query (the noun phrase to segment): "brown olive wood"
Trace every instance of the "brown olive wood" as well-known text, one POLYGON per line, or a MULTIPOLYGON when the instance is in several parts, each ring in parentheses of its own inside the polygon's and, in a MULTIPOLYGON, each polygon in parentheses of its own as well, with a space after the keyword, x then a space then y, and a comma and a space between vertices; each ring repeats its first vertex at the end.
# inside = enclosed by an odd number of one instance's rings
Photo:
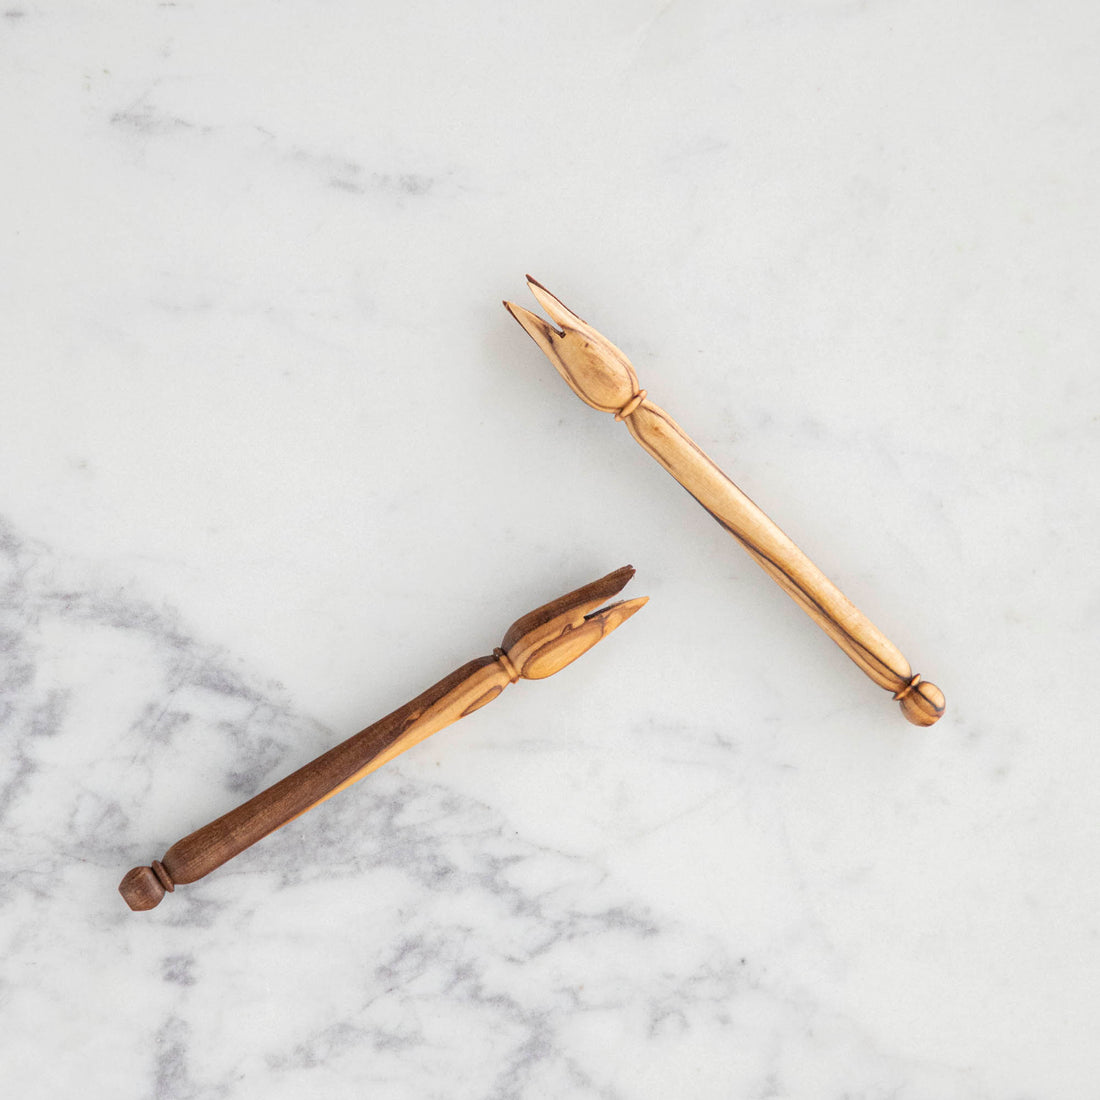
POLYGON ((132 910, 152 909, 174 886, 196 881, 258 841, 355 782, 425 738, 492 701, 505 687, 519 679, 542 679, 567 666, 629 618, 647 601, 645 597, 622 601, 597 611, 600 604, 623 589, 635 571, 629 565, 536 609, 512 624, 495 654, 471 660, 395 711, 353 736, 219 818, 173 844, 160 861, 128 871, 118 889, 132 910))
POLYGON ((545 353, 574 392, 589 405, 623 420, 632 435, 740 544, 874 682, 893 693, 908 721, 921 726, 931 725, 945 713, 945 699, 939 688, 915 675, 902 653, 863 615, 764 512, 722 472, 665 410, 648 400, 626 355, 534 279, 527 275, 528 287, 558 328, 532 312, 507 301, 505 307, 545 353))

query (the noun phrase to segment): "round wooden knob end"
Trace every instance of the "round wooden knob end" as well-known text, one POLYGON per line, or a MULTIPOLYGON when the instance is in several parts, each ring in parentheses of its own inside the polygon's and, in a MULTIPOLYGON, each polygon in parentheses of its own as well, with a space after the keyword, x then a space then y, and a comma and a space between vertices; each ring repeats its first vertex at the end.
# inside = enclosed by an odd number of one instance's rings
POLYGON ((925 727, 930 726, 939 720, 944 715, 946 702, 942 691, 933 683, 921 680, 920 675, 914 676, 907 687, 895 695, 906 719, 914 725, 925 727))
POLYGON ((151 866, 134 867, 124 877, 119 886, 119 892, 130 908, 135 911, 149 910, 159 904, 167 891, 151 866))

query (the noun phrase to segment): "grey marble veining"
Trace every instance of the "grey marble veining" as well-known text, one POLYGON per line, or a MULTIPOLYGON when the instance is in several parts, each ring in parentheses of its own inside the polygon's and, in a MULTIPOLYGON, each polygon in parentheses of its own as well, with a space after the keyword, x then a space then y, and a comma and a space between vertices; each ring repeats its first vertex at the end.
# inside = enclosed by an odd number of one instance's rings
POLYGON ((1100 889, 1094 672, 1100 655, 1098 291, 1100 287, 1100 9, 1088 2, 697 3, 111 5, 46 1, 0 11, 0 1085, 5 1096, 175 1100, 301 1097, 887 1100, 1040 1100, 1096 1096, 1100 889), (547 682, 519 686, 144 914, 129 913, 115 890, 123 874, 494 645, 517 614, 629 561, 648 606, 598 649, 547 682), (532 272, 629 353, 647 389, 949 698, 944 721, 918 732, 621 430, 578 402, 500 306, 532 272))
MULTIPOLYGON (((85 953, 88 917, 98 943, 129 930, 132 919, 109 893, 119 867, 148 853, 148 821, 165 821, 164 803, 187 790, 191 806, 204 801, 195 782, 173 780, 186 770, 221 775, 213 801, 225 805, 256 790, 297 759, 288 747, 333 736, 287 708, 277 686, 250 684, 225 654, 190 638, 178 615, 118 591, 102 590, 6 524, 3 529, 7 728, 17 764, 3 787, 3 824, 10 843, 4 894, 8 971, 29 967, 38 980, 8 992, 7 1009, 31 1031, 40 1023, 19 1002, 85 996, 94 1004, 75 1011, 58 1037, 67 1049, 103 1023, 94 1002, 109 995, 113 1013, 131 1007, 124 1064, 138 1095, 231 1095, 241 1067, 229 1064, 212 1075, 196 1045, 222 997, 202 997, 205 983, 240 982, 239 949, 284 973, 260 978, 252 996, 275 981, 296 1001, 287 969, 308 983, 322 944, 334 954, 321 968, 347 970, 339 983, 348 1011, 334 1022, 327 1009, 310 1021, 287 1050, 274 1044, 261 1051, 265 1090, 295 1089, 304 1070, 365 1062, 366 1080, 403 1080, 419 1093, 449 1094, 417 1065, 425 1048, 459 1055, 473 1076, 460 1088, 506 1097, 539 1083, 588 1095, 620 1095, 591 1050, 572 1051, 561 1041, 578 1019, 628 1012, 652 1038, 700 1024, 719 1030, 729 1027, 728 1001, 738 990, 759 990, 760 976, 716 942, 694 942, 655 916, 596 863, 526 841, 494 809, 436 783, 409 782, 384 771, 375 777, 365 798, 336 800, 245 855, 217 877, 234 879, 233 905, 195 885, 168 898, 157 923, 172 939, 133 944, 101 978, 105 987, 65 988, 85 953), (108 693, 117 727, 98 739, 81 720, 105 695, 103 684, 85 679, 64 691, 40 686, 72 652, 46 641, 67 632, 95 647, 98 663, 136 662, 140 683, 121 673, 108 693), (70 893, 88 897, 89 881, 99 880, 100 904, 81 914, 64 937, 41 956, 41 904, 70 893), (286 893, 315 913, 315 931, 285 929, 265 940, 263 910, 286 893), (44 820, 54 783, 67 787, 71 809, 44 820), (208 739, 223 746, 217 770, 199 752, 208 739), (486 1031, 483 1041, 463 1033, 474 1024, 486 1031), (149 1000, 149 982, 162 988, 149 1000)), ((59 1090, 79 1072, 60 1051, 44 1079, 59 1090)))
POLYGON ((279 685, 256 683, 223 651, 195 640, 176 612, 107 587, 4 524, 5 727, 12 751, 2 793, 7 872, 2 895, 9 1051, 17 1069, 43 1027, 54 1028, 55 1055, 23 1078, 31 1092, 62 1091, 83 1075, 84 1048, 107 1031, 116 1045, 113 1057, 94 1063, 97 1090, 164 1097, 296 1094, 331 1074, 418 1096, 619 1095, 665 1091, 685 1072, 703 1088, 723 1088, 719 1074, 682 1060, 702 1044, 729 1049, 722 1061, 769 1096, 783 1092, 779 1043, 816 1048, 947 1096, 972 1095, 963 1073, 908 1066, 819 1004, 812 991, 771 976, 766 962, 656 912, 601 863, 522 838, 504 814, 439 782, 409 779, 388 768, 262 843, 204 882, 178 889, 143 928, 112 892, 120 869, 158 853, 173 839, 262 787, 336 736, 288 707, 279 685), (73 654, 91 647, 95 656, 73 675, 73 654), (69 688, 48 687, 68 666, 69 688))

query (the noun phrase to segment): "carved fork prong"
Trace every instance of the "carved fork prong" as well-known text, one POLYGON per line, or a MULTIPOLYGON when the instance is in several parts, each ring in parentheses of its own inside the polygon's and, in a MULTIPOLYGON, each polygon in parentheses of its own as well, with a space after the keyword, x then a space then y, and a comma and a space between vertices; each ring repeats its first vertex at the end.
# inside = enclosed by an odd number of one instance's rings
POLYGON ((571 328, 586 329, 590 327, 587 323, 537 280, 529 274, 525 276, 529 288, 536 299, 549 316, 561 327, 563 331, 571 328))
POLYGON ((544 319, 527 309, 509 301, 505 300, 503 304, 516 320, 547 355, 553 357, 554 338, 560 338, 562 334, 544 319))

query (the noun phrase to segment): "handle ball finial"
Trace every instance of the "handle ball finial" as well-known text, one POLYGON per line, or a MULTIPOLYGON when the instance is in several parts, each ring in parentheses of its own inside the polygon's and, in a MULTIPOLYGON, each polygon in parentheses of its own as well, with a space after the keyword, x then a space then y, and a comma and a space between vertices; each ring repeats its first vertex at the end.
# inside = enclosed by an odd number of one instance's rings
POLYGON ((944 694, 935 684, 922 680, 919 674, 913 676, 907 685, 893 696, 899 704, 905 718, 914 725, 926 727, 936 723, 944 713, 946 703, 944 694))
POLYGON ((166 888, 151 866, 140 866, 132 869, 125 875, 119 886, 119 892, 130 908, 135 911, 141 911, 151 909, 158 905, 166 893, 166 888))

